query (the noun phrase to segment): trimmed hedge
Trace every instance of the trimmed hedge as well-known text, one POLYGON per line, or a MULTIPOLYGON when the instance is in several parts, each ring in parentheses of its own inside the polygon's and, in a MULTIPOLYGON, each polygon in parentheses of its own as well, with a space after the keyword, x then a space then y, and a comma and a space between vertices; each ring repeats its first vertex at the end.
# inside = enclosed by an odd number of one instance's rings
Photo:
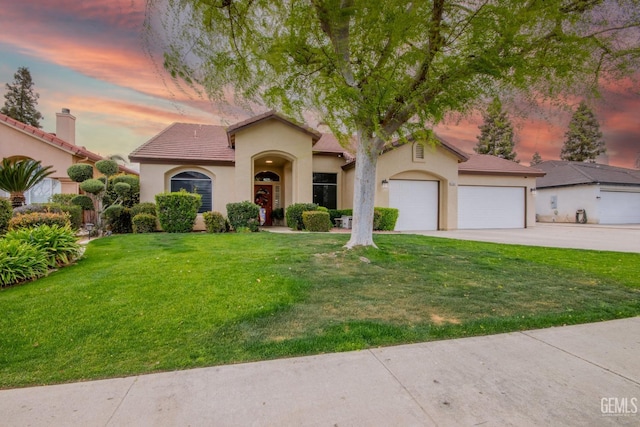
POLYGON ((306 211, 302 213, 303 223, 306 230, 314 232, 329 232, 332 227, 332 223, 328 212, 318 211, 306 211))
POLYGON ((139 213, 132 218, 132 227, 133 233, 153 233, 156 229, 157 219, 155 215, 153 215, 146 213, 139 213))
POLYGON ((93 178, 94 174, 93 166, 89 164, 82 164, 78 163, 71 166, 67 169, 67 173, 70 178, 75 182, 83 182, 93 178))
POLYGON ((135 205, 131 208, 131 215, 134 217, 139 214, 148 214, 153 216, 157 216, 157 208, 155 203, 151 202, 142 202, 144 203, 139 203, 135 205))
POLYGON ((8 229, 11 230, 34 227, 41 225, 57 225, 61 227, 70 226, 70 219, 68 213, 38 212, 31 212, 33 213, 19 214, 14 216, 9 222, 8 229))
POLYGON ((48 270, 47 258, 44 251, 23 241, 3 239, 0 239, 0 286, 3 287, 38 278, 47 274, 48 270))
POLYGON ((8 199, 4 198, 0 198, 0 235, 4 234, 7 231, 9 222, 13 215, 13 211, 11 203, 8 199))
POLYGON ((121 205, 113 205, 108 207, 103 211, 102 216, 105 222, 105 226, 114 233, 121 234, 132 233, 132 223, 129 209, 121 205))
POLYGON ((393 231, 395 228, 399 213, 399 210, 395 208, 374 207, 374 230, 389 231, 393 231), (376 215, 379 218, 376 222, 376 215))
POLYGON ((203 218, 205 223, 206 229, 208 233, 223 233, 227 231, 227 221, 221 213, 213 211, 208 212, 203 212, 203 218))
POLYGON ((226 206, 227 210, 228 220, 232 228, 236 231, 243 231, 248 228, 251 232, 255 232, 259 230, 259 213, 260 207, 254 203, 247 201, 235 203, 228 203, 226 206))
POLYGON ((311 211, 315 211, 318 209, 318 205, 313 203, 298 203, 290 205, 286 208, 285 215, 287 223, 287 226, 294 230, 302 230, 304 227, 303 216, 303 212, 311 211))
POLYGON ((194 226, 198 211, 202 203, 201 195, 187 192, 184 189, 179 192, 156 194, 155 198, 157 207, 157 214, 160 225, 163 230, 170 233, 184 233, 191 232, 194 226))
POLYGON ((66 205, 55 203, 34 203, 14 209, 13 214, 14 216, 36 212, 43 213, 67 213, 69 216, 70 224, 73 229, 79 229, 82 225, 83 218, 82 213, 82 209, 77 206, 71 205, 66 205))

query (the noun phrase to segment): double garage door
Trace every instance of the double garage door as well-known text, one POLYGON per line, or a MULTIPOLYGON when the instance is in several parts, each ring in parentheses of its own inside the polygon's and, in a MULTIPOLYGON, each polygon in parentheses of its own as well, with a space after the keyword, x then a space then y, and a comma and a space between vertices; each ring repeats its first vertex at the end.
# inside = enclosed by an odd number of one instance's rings
POLYGON ((636 224, 640 223, 640 193, 636 192, 622 192, 601 190, 599 204, 600 216, 599 220, 600 224, 636 224))
POLYGON ((458 229, 524 228, 526 215, 525 205, 526 188, 520 187, 463 186, 459 186, 458 191, 458 229))

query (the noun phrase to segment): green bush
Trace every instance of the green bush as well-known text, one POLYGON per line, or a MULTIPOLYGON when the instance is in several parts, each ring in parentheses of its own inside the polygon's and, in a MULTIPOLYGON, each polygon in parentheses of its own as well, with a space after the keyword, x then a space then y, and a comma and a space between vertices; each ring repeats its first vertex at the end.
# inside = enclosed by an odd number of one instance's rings
POLYGON ((121 234, 132 233, 132 227, 130 210, 121 205, 113 205, 108 207, 103 211, 102 216, 106 228, 114 233, 121 234))
POLYGON ((104 190, 105 186, 103 182, 98 179, 89 179, 80 183, 80 189, 85 192, 93 194, 97 194, 104 190))
POLYGON ((202 204, 201 195, 190 193, 183 190, 179 192, 157 194, 155 197, 157 208, 158 218, 161 227, 164 231, 172 233, 184 233, 192 231, 196 220, 198 210, 202 204))
POLYGON ((60 193, 58 194, 53 194, 50 199, 51 203, 53 203, 63 205, 71 205, 73 199, 78 196, 75 194, 64 193, 60 193))
POLYGON ((33 212, 29 213, 15 215, 9 222, 8 229, 11 230, 34 227, 41 225, 57 225, 61 227, 70 226, 71 224, 69 215, 66 213, 40 212, 33 212))
POLYGON ((119 166, 118 166, 117 162, 107 159, 96 161, 95 166, 98 171, 107 176, 111 176, 116 174, 119 170, 119 166))
POLYGON ((80 164, 75 164, 71 166, 67 169, 67 175, 75 182, 80 182, 80 183, 93 178, 94 173, 93 166, 89 164, 82 164, 78 163, 80 164))
POLYGON ((399 213, 399 210, 395 208, 374 207, 374 230, 393 231, 395 228, 399 213), (376 214, 379 218, 376 223, 376 214))
POLYGON ((327 232, 331 230, 332 224, 329 213, 317 210, 319 211, 306 211, 302 213, 304 228, 309 231, 316 232, 327 232))
POLYGON ((95 210, 95 208, 94 203, 92 198, 86 195, 77 195, 72 199, 71 203, 74 205, 78 206, 83 210, 90 211, 95 210))
POLYGON ((56 203, 35 203, 33 204, 25 205, 14 209, 13 216, 37 212, 40 213, 67 213, 69 216, 70 224, 73 229, 79 229, 82 225, 82 209, 77 206, 69 205, 64 205, 56 203))
POLYGON ((210 212, 204 212, 203 217, 205 224, 207 232, 212 233, 222 233, 227 231, 227 221, 223 215, 218 212, 212 211, 210 212))
POLYGON ((36 247, 22 241, 2 239, 0 242, 0 286, 3 287, 30 280, 43 276, 48 272, 47 258, 44 252, 36 247))
POLYGON ((156 226, 157 220, 156 216, 146 213, 139 213, 132 217, 132 225, 133 233, 150 233, 156 231, 156 226))
POLYGON ((352 209, 339 209, 341 210, 335 209, 329 209, 330 218, 333 224, 334 223, 336 218, 340 218, 344 215, 345 216, 352 216, 353 212, 352 213, 352 209))
POLYGON ((144 203, 139 203, 135 205, 131 208, 131 213, 134 217, 139 214, 143 213, 151 215, 155 217, 157 214, 156 208, 156 204, 152 202, 142 202, 144 203))
POLYGON ((39 225, 41 226, 30 228, 25 228, 11 231, 4 237, 8 240, 22 241, 36 247, 44 252, 47 260, 48 266, 53 268, 67 265, 74 261, 81 253, 81 247, 78 243, 73 230, 69 227, 61 227, 57 225, 39 225))
POLYGON ((226 206, 227 210, 228 220, 232 228, 237 231, 241 228, 248 228, 252 231, 258 231, 259 227, 259 219, 258 221, 260 207, 257 205, 249 201, 242 201, 244 202, 232 203, 228 203, 226 206))
POLYGON ((0 197, 0 235, 4 234, 7 231, 9 222, 13 215, 13 211, 11 203, 8 199, 0 197))
POLYGON ((277 209, 273 209, 272 214, 272 216, 271 214, 273 220, 283 220, 285 217, 284 212, 284 208, 275 208, 277 209))
POLYGON ((122 202, 121 204, 129 208, 139 203, 140 199, 140 188, 139 177, 135 175, 124 174, 120 174, 109 178, 109 189, 105 194, 103 200, 105 204, 111 204, 117 200, 119 196, 122 202), (130 188, 124 192, 125 187, 120 185, 121 183, 128 184, 130 188))
POLYGON ((316 211, 319 205, 312 203, 296 203, 298 204, 293 204, 287 207, 285 215, 286 216, 287 226, 294 230, 302 230, 304 226, 302 215, 304 211, 316 211))

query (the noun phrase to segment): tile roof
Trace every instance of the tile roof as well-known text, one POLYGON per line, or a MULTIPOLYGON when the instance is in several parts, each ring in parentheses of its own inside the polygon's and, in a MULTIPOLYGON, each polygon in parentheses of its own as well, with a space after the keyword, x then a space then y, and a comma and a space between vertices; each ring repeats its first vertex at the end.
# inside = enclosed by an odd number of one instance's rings
POLYGON ((318 131, 306 125, 298 123, 295 121, 273 110, 271 110, 264 113, 247 119, 243 121, 230 126, 227 129, 230 139, 239 131, 245 128, 258 124, 258 123, 273 119, 278 120, 288 125, 298 129, 312 137, 313 143, 317 142, 321 138, 322 134, 318 131))
POLYGON ((174 123, 168 127, 132 152, 129 157, 132 162, 158 162, 162 161, 169 162, 198 162, 206 164, 217 163, 233 163, 235 159, 235 151, 229 147, 226 130, 224 126, 191 124, 185 123, 174 123))
MULTIPOLYGON (((60 149, 75 156, 86 158, 95 162, 105 158, 84 148, 86 147, 77 146, 58 137, 55 134, 46 132, 33 126, 23 123, 3 114, 0 113, 0 123, 7 125, 19 131, 33 136, 45 143, 60 149)), ((128 168, 124 166, 119 165, 119 170, 124 173, 139 175, 137 171, 128 168)))
POLYGON ((536 186, 540 188, 595 184, 607 184, 640 186, 640 171, 636 170, 616 167, 602 164, 593 163, 558 161, 545 161, 536 166, 538 168, 546 172, 546 176, 537 180, 536 186))
POLYGON ((467 162, 459 163, 458 168, 460 174, 504 175, 515 176, 525 176, 540 177, 544 176, 545 172, 537 168, 527 167, 515 162, 494 156, 483 154, 469 154, 467 162))

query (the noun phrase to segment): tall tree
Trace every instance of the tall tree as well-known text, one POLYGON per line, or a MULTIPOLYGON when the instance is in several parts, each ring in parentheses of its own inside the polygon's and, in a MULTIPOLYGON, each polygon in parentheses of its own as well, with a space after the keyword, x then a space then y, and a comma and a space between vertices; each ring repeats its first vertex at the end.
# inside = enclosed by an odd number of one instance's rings
POLYGON ((543 162, 543 160, 541 156, 537 150, 533 155, 530 164, 530 166, 534 166, 539 164, 543 162))
POLYGON ((0 189, 10 193, 10 199, 11 203, 14 208, 22 206, 25 201, 25 197, 24 193, 36 185, 55 172, 51 166, 42 167, 41 162, 30 159, 20 160, 14 160, 5 158, 0 165, 0 189))
POLYGON ((473 150, 479 154, 487 154, 514 161, 517 154, 514 150, 514 133, 512 124, 503 108, 500 99, 495 97, 483 115, 484 119, 483 125, 479 126, 481 133, 478 137, 478 142, 473 150))
POLYGON ((149 51, 155 50, 154 42, 163 43, 164 65, 171 75, 205 91, 213 101, 226 101, 231 93, 240 101, 264 104, 299 119, 304 111, 314 111, 344 143, 354 134, 357 143, 352 234, 347 246, 374 246, 372 229, 377 160, 380 154, 395 141, 421 130, 423 138, 431 133, 423 131, 439 122, 449 113, 471 111, 483 99, 494 97, 504 91, 521 92, 537 100, 596 87, 600 76, 617 77, 619 73, 632 72, 631 63, 640 61, 640 49, 631 35, 638 29, 640 0, 421 0, 298 0, 148 0, 149 51), (163 27, 153 31, 154 22, 163 27))
POLYGON ((560 160, 570 161, 587 162, 595 163, 597 156, 606 152, 605 142, 602 138, 603 135, 600 129, 599 123, 594 114, 584 101, 582 101, 572 116, 567 132, 565 134, 566 139, 561 150, 560 160))
POLYGON ((36 108, 38 102, 39 94, 34 91, 34 84, 28 67, 19 67, 17 71, 14 75, 14 81, 12 84, 6 83, 5 104, 0 110, 1 113, 21 122, 41 129, 40 120, 44 119, 42 115, 36 108))

